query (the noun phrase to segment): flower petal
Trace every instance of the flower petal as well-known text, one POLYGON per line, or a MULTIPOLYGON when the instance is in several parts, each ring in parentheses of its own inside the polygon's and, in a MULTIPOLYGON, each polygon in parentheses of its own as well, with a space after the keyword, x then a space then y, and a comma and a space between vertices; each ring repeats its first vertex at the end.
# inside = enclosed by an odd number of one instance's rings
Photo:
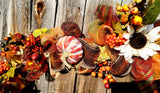
POLYGON ((156 39, 160 38, 160 34, 158 34, 160 31, 160 26, 157 27, 153 29, 147 34, 146 33, 147 38, 150 42, 154 42, 156 39))
POLYGON ((133 63, 134 60, 131 58, 132 59, 127 60, 130 64, 133 63))
POLYGON ((150 43, 150 44, 146 46, 149 47, 151 49, 155 50, 156 51, 160 50, 160 46, 159 45, 154 43, 150 43))
POLYGON ((131 36, 133 34, 135 30, 134 29, 132 26, 128 25, 127 28, 127 30, 131 36))
POLYGON ((115 50, 121 50, 126 46, 124 45, 120 45, 122 46, 114 47, 115 50))
POLYGON ((139 56, 138 51, 137 50, 132 48, 131 51, 134 56, 139 56))
POLYGON ((123 37, 126 39, 129 39, 130 38, 130 34, 129 33, 125 33, 124 35, 123 33, 123 37))
POLYGON ((149 57, 146 53, 145 54, 141 48, 139 51, 138 49, 138 52, 141 58, 144 58, 142 59, 147 60, 149 57))
POLYGON ((131 59, 133 55, 132 55, 131 51, 127 50, 129 51, 125 51, 127 52, 123 53, 124 57, 126 60, 130 60, 131 59))
POLYGON ((144 26, 138 29, 137 30, 138 33, 145 31, 147 29, 147 25, 144 25, 144 26))
POLYGON ((146 32, 147 32, 151 31, 154 27, 154 24, 149 24, 151 25, 147 25, 146 32))

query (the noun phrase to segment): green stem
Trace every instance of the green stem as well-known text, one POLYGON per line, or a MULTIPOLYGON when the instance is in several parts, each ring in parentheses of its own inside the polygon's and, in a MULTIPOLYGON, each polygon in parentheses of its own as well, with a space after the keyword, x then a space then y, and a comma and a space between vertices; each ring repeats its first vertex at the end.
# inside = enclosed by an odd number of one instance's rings
POLYGON ((121 0, 121 7, 123 3, 123 0, 121 0))

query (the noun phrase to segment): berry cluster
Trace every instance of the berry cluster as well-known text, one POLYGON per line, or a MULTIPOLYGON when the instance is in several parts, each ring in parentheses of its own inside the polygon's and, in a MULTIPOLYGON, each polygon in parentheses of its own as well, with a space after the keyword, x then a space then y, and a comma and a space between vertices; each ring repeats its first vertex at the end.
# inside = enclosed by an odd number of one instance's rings
POLYGON ((12 34, 11 37, 4 37, 4 41, 0 41, 0 45, 2 49, 1 56, 6 56, 7 53, 12 54, 13 54, 13 55, 17 53, 18 50, 19 52, 19 46, 23 46, 25 43, 25 36, 17 32, 17 34, 16 32, 13 36, 12 34))
POLYGON ((10 64, 8 62, 0 61, 0 74, 2 74, 10 69, 10 64))
POLYGON ((91 72, 91 76, 96 77, 102 78, 103 80, 104 85, 107 90, 109 87, 109 83, 114 82, 115 82, 110 72, 110 68, 111 70, 110 66, 111 64, 110 59, 100 64, 98 64, 98 67, 94 70, 96 71, 91 72))
POLYGON ((115 33, 114 33, 110 35, 106 35, 106 44, 108 44, 109 45, 111 49, 115 47, 116 46, 118 46, 123 45, 126 40, 127 39, 123 38, 123 34, 120 33, 117 37, 115 33))
POLYGON ((40 42, 41 42, 40 39, 41 41, 40 37, 36 37, 31 34, 29 37, 26 37, 26 43, 24 47, 24 57, 22 57, 26 60, 30 59, 31 60, 37 60, 41 55, 43 51, 43 50, 42 46, 40 42))
POLYGON ((121 23, 123 24, 127 24, 129 21, 131 24, 132 25, 138 26, 142 24, 141 10, 140 12, 137 6, 133 4, 128 4, 130 5, 123 5, 125 6, 118 5, 116 8, 117 11, 121 12, 122 15, 118 15, 120 16, 121 23))

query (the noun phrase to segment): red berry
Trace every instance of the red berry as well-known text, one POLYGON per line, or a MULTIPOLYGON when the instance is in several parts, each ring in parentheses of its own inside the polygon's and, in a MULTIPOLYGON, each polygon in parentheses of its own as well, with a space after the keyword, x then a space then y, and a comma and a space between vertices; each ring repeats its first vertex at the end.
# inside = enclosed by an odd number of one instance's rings
POLYGON ((12 49, 16 50, 19 48, 15 47, 12 49))
POLYGON ((103 65, 101 64, 98 65, 99 67, 103 65))
POLYGON ((30 46, 30 44, 32 43, 28 42, 27 41, 26 46, 30 46))
POLYGON ((35 53, 33 53, 31 58, 33 59, 31 60, 36 60, 39 56, 39 54, 35 53))
POLYGON ((109 83, 105 83, 105 85, 104 85, 107 90, 109 87, 109 83))

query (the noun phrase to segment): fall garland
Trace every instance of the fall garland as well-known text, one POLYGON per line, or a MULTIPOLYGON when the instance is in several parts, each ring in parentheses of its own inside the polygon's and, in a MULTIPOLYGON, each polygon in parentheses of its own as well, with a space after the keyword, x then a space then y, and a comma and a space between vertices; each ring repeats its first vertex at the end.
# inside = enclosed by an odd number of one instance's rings
MULTIPOLYGON (((108 90, 110 83, 115 82, 112 76, 125 76, 130 73, 132 74, 133 78, 136 82, 145 81, 151 81, 158 80, 160 77, 159 75, 160 71, 159 67, 160 63, 159 59, 160 55, 158 51, 160 50, 159 36, 160 26, 160 21, 156 19, 160 11, 158 8, 160 1, 158 0, 146 2, 146 0, 135 0, 134 2, 128 5, 122 6, 118 4, 115 12, 111 6, 103 5, 98 5, 95 11, 95 15, 99 18, 90 24, 88 28, 88 32, 89 38, 85 38, 82 34, 78 25, 71 21, 64 22, 61 26, 61 28, 57 28, 47 29, 45 28, 37 29, 28 36, 22 34, 18 32, 9 36, 4 38, 1 42, 2 51, 0 54, 0 80, 2 85, 10 85, 12 88, 16 86, 21 91, 29 81, 34 81, 36 80, 49 69, 52 76, 56 77, 57 73, 65 69, 68 71, 72 69, 76 70, 78 74, 86 74, 91 73, 91 76, 98 77, 102 78, 105 86, 108 90)), ((139 89, 144 90, 144 87, 139 89)))

